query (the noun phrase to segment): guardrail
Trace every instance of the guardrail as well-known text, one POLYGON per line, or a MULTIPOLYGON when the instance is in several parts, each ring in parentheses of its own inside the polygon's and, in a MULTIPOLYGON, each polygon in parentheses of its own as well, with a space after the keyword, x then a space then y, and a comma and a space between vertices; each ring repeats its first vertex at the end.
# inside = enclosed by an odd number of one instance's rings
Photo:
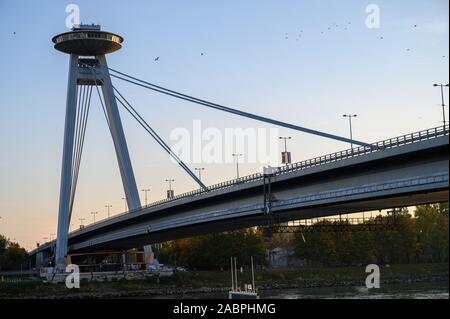
MULTIPOLYGON (((442 136, 449 135, 449 125, 446 125, 412 133, 376 142, 372 144, 375 147, 356 147, 326 155, 276 168, 272 176, 284 175, 292 172, 326 164, 342 160, 385 150, 401 146, 442 136)), ((141 207, 141 208, 122 213, 103 220, 101 222, 116 218, 130 213, 139 211, 145 208, 149 208, 159 206, 168 203, 177 201, 185 198, 197 196, 215 191, 220 190, 255 181, 261 180, 265 177, 263 173, 256 173, 250 175, 244 176, 240 178, 223 182, 209 186, 206 190, 198 189, 175 196, 173 198, 160 200, 141 207)), ((74 232, 80 231, 76 229, 74 232)))
MULTIPOLYGON (((307 160, 277 168, 273 175, 281 175, 287 173, 333 162, 370 153, 377 152, 381 150, 396 147, 449 134, 449 124, 444 127, 442 126, 408 134, 385 140, 374 143, 373 142, 374 148, 364 147, 357 147, 307 160)), ((174 201, 183 198, 205 193, 216 190, 234 186, 240 184, 262 179, 265 176, 261 173, 257 173, 245 176, 238 179, 227 181, 209 186, 207 190, 199 189, 178 195, 170 199, 164 199, 142 207, 144 208, 157 206, 163 203, 174 201)))

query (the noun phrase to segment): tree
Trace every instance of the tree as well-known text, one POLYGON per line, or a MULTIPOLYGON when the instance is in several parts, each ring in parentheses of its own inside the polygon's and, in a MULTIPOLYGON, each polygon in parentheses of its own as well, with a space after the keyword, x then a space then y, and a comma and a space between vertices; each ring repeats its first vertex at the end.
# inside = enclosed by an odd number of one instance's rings
POLYGON ((419 245, 419 249, 423 259, 427 261, 438 262, 444 262, 449 260, 449 220, 448 203, 443 204, 423 205, 417 207, 415 211, 417 222, 417 232, 419 245))
POLYGON ((229 267, 230 257, 235 256, 240 262, 244 263, 249 262, 251 256, 253 256, 255 263, 261 264, 265 262, 265 253, 266 247, 261 230, 254 228, 251 228, 242 230, 204 235, 168 242, 164 244, 159 257, 162 262, 167 263, 187 266, 192 268, 205 269, 217 269, 229 267))
POLYGON ((12 242, 4 236, 0 235, 0 270, 18 270, 24 268, 28 266, 28 254, 24 248, 23 248, 17 243, 12 242))

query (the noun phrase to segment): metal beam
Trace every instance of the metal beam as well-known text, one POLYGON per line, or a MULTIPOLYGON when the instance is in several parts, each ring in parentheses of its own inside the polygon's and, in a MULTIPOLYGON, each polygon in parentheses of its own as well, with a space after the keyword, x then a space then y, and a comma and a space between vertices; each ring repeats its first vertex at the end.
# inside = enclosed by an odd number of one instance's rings
POLYGON ((103 80, 102 89, 106 110, 110 125, 110 129, 114 144, 119 165, 123 185, 125 192, 128 208, 132 210, 140 208, 141 206, 139 195, 128 151, 128 149, 116 101, 106 60, 105 55, 100 55, 96 57, 99 62, 99 67, 102 73, 103 80))

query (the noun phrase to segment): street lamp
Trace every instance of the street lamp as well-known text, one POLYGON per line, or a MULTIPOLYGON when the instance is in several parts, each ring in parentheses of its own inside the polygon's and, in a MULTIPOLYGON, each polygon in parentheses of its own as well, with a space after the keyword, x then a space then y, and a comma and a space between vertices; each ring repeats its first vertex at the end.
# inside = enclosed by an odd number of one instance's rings
POLYGON ((239 157, 243 156, 243 154, 233 153, 232 156, 236 158, 236 165, 237 179, 239 179, 239 157))
POLYGON ((85 218, 81 218, 77 219, 80 221, 80 228, 82 228, 84 226, 83 223, 85 220, 85 218))
POLYGON ((436 87, 440 87, 441 89, 441 97, 442 107, 443 115, 443 119, 444 131, 445 129, 446 124, 445 109, 444 97, 443 88, 445 87, 449 87, 449 84, 435 84, 432 86, 436 87))
POLYGON ((293 138, 289 136, 287 137, 279 137, 280 140, 284 140, 285 151, 283 152, 282 153, 282 163, 286 165, 286 166, 291 163, 291 153, 287 151, 287 140, 289 140, 293 138))
POLYGON ((203 167, 198 167, 200 168, 195 168, 196 172, 197 170, 199 175, 199 180, 202 181, 201 172, 205 170, 205 168, 203 167))
POLYGON ((109 204, 104 206, 107 208, 107 215, 109 219, 110 216, 110 208, 112 208, 112 205, 109 204))
POLYGON ((174 191, 172 189, 172 182, 176 181, 173 179, 167 179, 164 181, 168 182, 169 190, 168 188, 167 194, 167 198, 170 199, 174 197, 174 191))
POLYGON ((352 124, 352 118, 357 117, 357 114, 344 114, 343 116, 344 118, 348 118, 349 120, 350 137, 351 143, 350 141, 351 147, 352 150, 353 148, 353 142, 352 144, 353 139, 352 124))
POLYGON ((93 219, 94 225, 96 221, 95 216, 99 213, 97 212, 91 212, 91 214, 93 215, 93 219))
POLYGON ((149 188, 147 189, 142 189, 141 192, 142 190, 145 194, 145 206, 147 206, 147 197, 148 199, 147 194, 150 190, 149 188))

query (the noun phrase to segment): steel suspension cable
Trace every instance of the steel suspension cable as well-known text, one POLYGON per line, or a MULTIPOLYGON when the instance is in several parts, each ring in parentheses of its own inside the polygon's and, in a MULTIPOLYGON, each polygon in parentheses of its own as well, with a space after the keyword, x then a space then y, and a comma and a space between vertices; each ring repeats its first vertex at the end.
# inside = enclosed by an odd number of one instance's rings
MULTIPOLYGON (((128 106, 128 108, 116 95, 116 99, 135 119, 158 143, 162 148, 172 156, 175 160, 194 180, 202 189, 207 190, 207 188, 201 181, 189 168, 171 149, 163 140, 148 124, 123 96, 115 87, 113 87, 114 91, 118 93, 128 106)), ((95 73, 95 69, 91 66, 84 63, 82 64, 89 68, 93 76, 96 83, 98 82, 97 77, 95 73)), ((109 126, 109 122, 104 105, 101 98, 98 88, 96 86, 99 97, 109 126)))
POLYGON ((153 138, 173 159, 181 166, 202 189, 207 190, 207 188, 201 181, 189 168, 171 149, 149 124, 145 121, 142 117, 120 92, 113 86, 114 91, 120 96, 120 98, 116 95, 117 100, 132 116, 153 138))
POLYGON ((80 114, 83 103, 84 97, 85 89, 83 85, 80 86, 77 86, 78 94, 78 95, 75 118, 75 126, 74 141, 72 155, 72 186, 73 184, 73 178, 75 170, 76 155, 78 151, 79 132, 81 123, 80 122, 80 114))
POLYGON ((78 93, 77 106, 76 104, 75 116, 74 139, 71 163, 72 161, 71 178, 71 187, 69 203, 71 204, 73 202, 74 190, 74 186, 75 174, 77 163, 77 157, 79 146, 79 141, 81 122, 81 114, 83 113, 83 109, 85 93, 85 88, 82 84, 81 86, 77 86, 78 93))
POLYGON ((73 154, 74 158, 73 163, 73 169, 72 176, 74 177, 76 173, 76 169, 77 165, 79 150, 80 152, 81 142, 81 138, 83 127, 85 113, 86 103, 87 92, 87 88, 85 85, 81 85, 81 93, 79 103, 79 107, 77 110, 76 118, 77 117, 76 123, 77 123, 75 138, 75 146, 73 154))
POLYGON ((85 66, 88 67, 92 74, 95 82, 96 91, 100 101, 104 115, 108 125, 108 127, 111 131, 111 128, 105 105, 104 104, 102 97, 98 88, 97 82, 103 83, 104 82, 100 79, 98 79, 95 73, 95 69, 91 66, 85 63, 81 63, 85 66))
POLYGON ((91 98, 92 90, 92 86, 86 86, 85 98, 83 101, 83 105, 81 115, 81 128, 80 126, 78 153, 77 151, 76 158, 75 171, 73 179, 72 193, 70 205, 70 211, 72 211, 73 204, 77 185, 80 168, 83 149, 88 118, 89 114, 91 98))
POLYGON ((351 143, 370 148, 377 148, 374 145, 367 143, 343 137, 307 128, 276 120, 253 114, 235 109, 201 99, 185 94, 159 86, 137 78, 111 68, 107 68, 112 71, 125 77, 122 77, 112 73, 111 76, 136 85, 170 96, 187 101, 237 115, 283 127, 296 130, 307 133, 344 142, 351 143))

